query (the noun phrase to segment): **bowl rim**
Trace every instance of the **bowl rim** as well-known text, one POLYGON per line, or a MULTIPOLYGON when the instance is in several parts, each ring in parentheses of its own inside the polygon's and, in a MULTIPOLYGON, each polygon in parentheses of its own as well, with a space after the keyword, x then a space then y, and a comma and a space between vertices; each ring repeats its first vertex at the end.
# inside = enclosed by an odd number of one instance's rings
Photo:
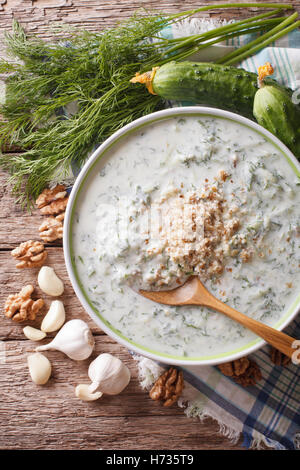
MULTIPOLYGON (((77 297, 88 314, 102 330, 116 341, 135 353, 159 362, 173 365, 184 366, 215 365, 234 360, 252 353, 266 344, 264 340, 257 338, 246 345, 231 352, 217 354, 208 358, 187 358, 160 353, 149 349, 130 340, 118 331, 106 320, 97 315, 86 298, 83 287, 78 279, 72 262, 71 231, 73 210, 77 201, 77 197, 91 169, 97 162, 100 156, 122 137, 142 126, 179 115, 205 115, 230 120, 252 129, 264 137, 280 150, 285 157, 295 173, 300 179, 300 163, 288 148, 275 136, 254 121, 234 113, 227 111, 205 106, 186 106, 170 108, 155 112, 137 119, 117 131, 100 145, 95 150, 85 163, 76 179, 70 195, 65 215, 63 237, 63 248, 66 267, 70 281, 77 297)), ((293 320, 300 310, 300 294, 282 318, 273 326, 280 331, 284 328, 293 320)))

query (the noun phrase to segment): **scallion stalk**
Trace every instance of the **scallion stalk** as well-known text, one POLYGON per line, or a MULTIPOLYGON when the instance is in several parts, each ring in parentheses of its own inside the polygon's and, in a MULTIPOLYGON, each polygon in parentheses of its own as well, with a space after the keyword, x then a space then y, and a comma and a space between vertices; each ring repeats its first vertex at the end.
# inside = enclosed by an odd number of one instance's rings
MULTIPOLYGON (((233 31, 222 36, 218 36, 216 39, 206 40, 204 43, 197 45, 192 49, 190 48, 186 51, 184 51, 176 55, 176 62, 187 58, 203 49, 218 43, 224 41, 231 39, 251 33, 257 33, 261 31, 261 26, 257 26, 252 28, 250 32, 247 28, 247 30, 239 30, 235 32, 233 31)), ((279 19, 272 19, 268 25, 270 26, 275 23, 275 24, 282 23, 283 19, 277 18, 279 19)), ((156 64, 160 66, 170 61, 169 59, 164 60, 156 64)), ((267 27, 267 24, 264 26, 267 27)))
POLYGON ((293 9, 293 4, 265 3, 257 2, 255 3, 234 3, 216 4, 210 5, 187 11, 172 15, 169 17, 172 21, 178 18, 180 20, 186 17, 192 16, 198 13, 215 9, 220 9, 249 8, 260 8, 267 9, 272 8, 283 10, 289 9, 293 9))
POLYGON ((265 47, 269 45, 273 42, 284 36, 295 29, 299 27, 300 21, 297 21, 292 24, 289 24, 297 18, 298 14, 292 15, 270 31, 257 39, 242 47, 243 51, 241 54, 240 49, 224 57, 221 63, 225 65, 230 65, 235 64, 241 61, 254 54, 265 47), (233 57, 229 58, 229 55, 233 54, 236 53, 233 57), (289 26, 283 29, 285 25, 289 25, 289 26), (294 19, 291 19, 293 15, 294 19))
POLYGON ((237 28, 240 26, 248 25, 254 23, 258 20, 274 15, 280 11, 280 9, 278 9, 270 12, 264 13, 260 15, 254 16, 251 18, 246 18, 245 20, 241 20, 224 26, 221 26, 210 31, 196 35, 191 36, 186 39, 175 46, 171 47, 164 55, 173 53, 173 52, 182 47, 187 46, 194 43, 199 39, 205 38, 209 39, 211 37, 215 37, 219 34, 222 34, 227 32, 231 32, 232 27, 237 28))
POLYGON ((194 45, 196 40, 207 38, 215 37, 219 34, 235 31, 238 27, 247 25, 251 27, 251 24, 257 22, 257 20, 263 19, 269 16, 272 16, 280 12, 280 9, 277 9, 270 12, 266 12, 266 13, 242 20, 223 26, 214 29, 198 35, 194 35, 187 38, 183 41, 182 40, 176 45, 167 50, 164 54, 165 55, 172 53, 177 50, 188 45, 192 44, 194 45))
POLYGON ((266 40, 270 39, 270 44, 273 40, 272 38, 274 34, 280 31, 290 24, 298 17, 298 13, 294 13, 285 19, 277 26, 272 29, 263 35, 234 51, 221 58, 216 61, 216 63, 229 65, 233 63, 237 63, 241 59, 237 59, 246 52, 249 57, 250 50, 257 45, 261 46, 262 43, 265 43, 266 40))

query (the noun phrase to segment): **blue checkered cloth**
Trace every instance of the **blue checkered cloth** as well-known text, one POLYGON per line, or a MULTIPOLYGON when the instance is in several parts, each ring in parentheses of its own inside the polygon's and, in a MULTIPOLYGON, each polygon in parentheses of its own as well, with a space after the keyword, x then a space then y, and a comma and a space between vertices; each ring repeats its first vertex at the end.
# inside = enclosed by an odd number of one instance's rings
MULTIPOLYGON (((292 363, 284 367, 274 365, 270 359, 270 346, 266 346, 248 357, 257 363, 261 370, 263 378, 255 386, 243 387, 238 384, 232 379, 223 375, 217 367, 195 367, 182 368, 185 379, 193 388, 196 392, 192 395, 187 408, 187 414, 191 416, 212 417, 218 421, 221 431, 234 439, 238 439, 242 433, 244 440, 242 444, 248 448, 254 445, 259 446, 263 443, 276 449, 292 449, 299 448, 300 440, 300 421, 299 408, 300 386, 300 366, 292 363)), ((296 320, 284 331, 296 338, 300 338, 300 320, 296 320)), ((188 395, 192 393, 189 389, 188 395)))

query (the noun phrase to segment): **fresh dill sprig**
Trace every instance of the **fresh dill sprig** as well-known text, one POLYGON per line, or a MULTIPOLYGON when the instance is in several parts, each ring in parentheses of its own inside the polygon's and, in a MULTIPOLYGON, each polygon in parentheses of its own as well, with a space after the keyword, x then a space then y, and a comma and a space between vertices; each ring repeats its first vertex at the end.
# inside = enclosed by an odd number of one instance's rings
MULTIPOLYGON (((10 172, 9 182, 20 203, 30 205, 46 185, 54 180, 62 180, 68 175, 71 162, 80 166, 96 142, 101 143, 114 132, 134 120, 164 107, 164 102, 160 97, 149 94, 145 88, 131 86, 130 79, 137 71, 144 72, 154 65, 186 56, 212 43, 242 34, 252 27, 254 31, 269 30, 277 19, 271 20, 264 18, 276 14, 283 8, 290 8, 289 5, 276 4, 276 10, 204 33, 188 37, 168 40, 159 35, 163 28, 195 13, 213 8, 228 8, 229 4, 219 4, 173 15, 138 13, 115 27, 99 33, 71 29, 58 35, 58 41, 47 43, 36 37, 27 37, 22 27, 14 20, 12 32, 6 34, 7 53, 15 62, 0 60, 0 73, 7 73, 5 103, 0 106, 0 114, 6 119, 0 122, 0 149, 13 144, 25 150, 19 154, 0 154, 0 165, 10 172), (76 109, 71 113, 64 112, 67 108, 76 102, 76 109)), ((275 4, 255 4, 262 7, 275 8, 275 4)))
POLYGON ((71 31, 66 40, 53 44, 47 44, 36 38, 28 39, 19 24, 14 22, 12 34, 7 34, 8 51, 24 63, 14 65, 14 72, 6 79, 6 99, 0 110, 6 121, 0 123, 0 147, 13 144, 25 149, 24 153, 12 156, 8 154, 1 155, 1 165, 11 173, 9 181, 12 185, 12 189, 22 203, 30 203, 31 196, 36 197, 46 185, 54 178, 62 179, 68 174, 70 163, 75 160, 80 166, 96 142, 102 142, 115 131, 133 120, 161 108, 163 104, 159 97, 152 97, 146 92, 131 87, 129 78, 146 63, 148 59, 154 60, 157 55, 157 46, 145 40, 158 32, 166 20, 156 16, 141 17, 137 15, 118 27, 105 31, 101 34, 84 31, 71 31), (61 110, 76 101, 77 111, 73 115, 63 116, 61 110))

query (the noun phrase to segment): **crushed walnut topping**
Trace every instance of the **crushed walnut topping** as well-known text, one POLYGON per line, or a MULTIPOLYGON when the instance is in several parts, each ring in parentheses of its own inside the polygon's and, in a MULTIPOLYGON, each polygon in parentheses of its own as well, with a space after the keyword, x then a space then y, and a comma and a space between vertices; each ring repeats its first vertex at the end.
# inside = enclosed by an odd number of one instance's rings
POLYGON ((4 313, 6 317, 11 319, 16 322, 21 322, 27 320, 35 320, 36 317, 40 309, 43 307, 44 303, 43 299, 32 300, 31 296, 35 288, 31 285, 27 285, 17 294, 9 295, 6 301, 4 313))
POLYGON ((223 170, 220 170, 219 174, 220 178, 224 183, 226 180, 229 176, 230 175, 223 170))
MULTIPOLYGON (((226 263, 226 257, 240 255, 241 259, 245 262, 251 259, 251 253, 246 249, 247 241, 244 235, 240 237, 237 233, 240 228, 239 209, 227 203, 223 195, 222 186, 228 175, 221 171, 216 183, 211 187, 207 182, 201 190, 190 191, 184 194, 177 190, 169 191, 159 203, 156 209, 160 214, 160 221, 159 230, 149 238, 148 233, 145 251, 147 256, 154 256, 163 253, 167 254, 172 265, 178 267, 177 278, 187 274, 200 275, 204 280, 222 274, 226 263)), ((160 287, 169 283, 165 267, 161 265, 149 280, 153 286, 160 287)), ((151 209, 153 215, 153 205, 151 209)))
POLYGON ((251 250, 247 249, 242 249, 239 255, 239 256, 243 263, 249 262, 251 259, 253 254, 251 250))
POLYGON ((163 405, 167 407, 173 405, 177 401, 181 394, 184 387, 183 373, 172 367, 163 373, 156 381, 151 389, 149 393, 150 398, 157 401, 163 401, 163 405))
POLYGON ((47 257, 47 253, 45 249, 44 244, 38 241, 30 240, 22 243, 11 252, 11 256, 15 258, 18 262, 16 266, 17 269, 28 268, 39 267, 43 265, 47 257))

